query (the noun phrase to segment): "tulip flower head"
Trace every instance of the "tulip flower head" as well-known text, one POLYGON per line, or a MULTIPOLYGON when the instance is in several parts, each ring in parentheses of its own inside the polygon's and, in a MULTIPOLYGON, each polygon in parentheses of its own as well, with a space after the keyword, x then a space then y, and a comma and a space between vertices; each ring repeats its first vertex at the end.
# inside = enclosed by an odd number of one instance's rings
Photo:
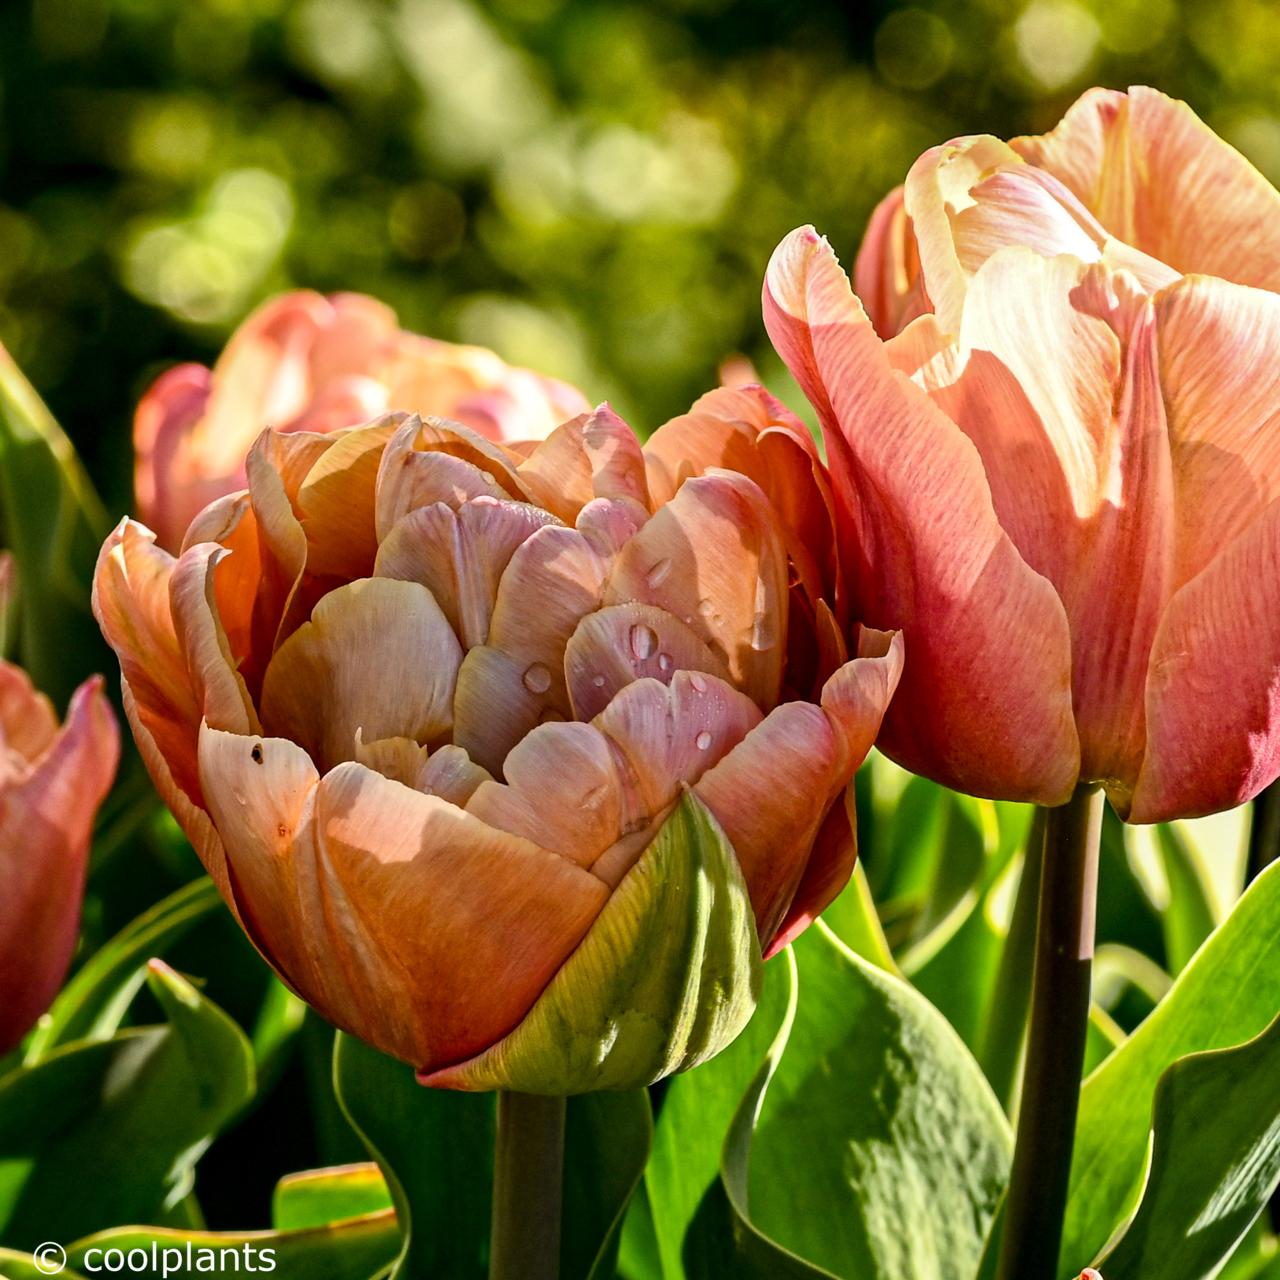
POLYGON ((0 660, 0 904, 0 1055, 14 1048, 50 1004, 69 968, 77 938, 94 815, 114 779, 119 753, 118 730, 98 676, 87 681, 73 693, 65 724, 60 726, 51 705, 18 666, 0 660))
POLYGON ((854 851, 845 797, 852 773, 870 746, 901 666, 898 637, 868 631, 848 662, 824 604, 832 538, 823 478, 805 431, 758 390, 722 389, 656 434, 647 453, 606 407, 563 424, 538 445, 502 446, 457 423, 397 414, 345 432, 263 432, 247 459, 248 490, 214 503, 196 519, 176 560, 127 520, 102 549, 95 589, 95 610, 121 661, 128 711, 144 760, 244 928, 287 983, 334 1023, 416 1067, 429 1084, 556 1093, 635 1086, 704 1059, 733 1038, 751 1011, 760 955, 801 929, 847 880, 854 851), (783 504, 789 491, 811 498, 802 509, 783 504))
POLYGON ((580 392, 564 383, 507 364, 489 349, 453 344, 401 331, 392 310, 374 299, 353 293, 328 297, 298 290, 265 302, 235 332, 213 369, 187 363, 166 371, 141 399, 135 416, 136 490, 139 511, 165 547, 176 550, 191 519, 210 501, 245 486, 244 457, 263 427, 321 433, 361 423, 393 407, 455 418, 491 440, 542 439, 564 419, 588 407, 580 392))
POLYGON ((1143 822, 1212 812, 1247 800, 1280 773, 1280 718, 1274 696, 1280 641, 1273 619, 1280 604, 1280 389, 1260 373, 1280 357, 1280 194, 1182 105, 1146 89, 1089 92, 1050 135, 1004 143, 989 137, 959 139, 926 153, 873 219, 856 271, 861 305, 827 244, 808 228, 793 233, 773 255, 765 287, 766 320, 773 341, 819 411, 828 443, 851 609, 876 626, 902 626, 910 659, 882 737, 885 749, 909 768, 973 794, 1062 803, 1078 783, 1101 783, 1121 817, 1143 822))

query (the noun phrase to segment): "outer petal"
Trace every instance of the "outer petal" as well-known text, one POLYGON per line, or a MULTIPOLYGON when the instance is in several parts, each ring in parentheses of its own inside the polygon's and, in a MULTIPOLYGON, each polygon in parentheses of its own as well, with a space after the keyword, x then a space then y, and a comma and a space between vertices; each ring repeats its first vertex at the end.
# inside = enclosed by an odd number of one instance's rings
POLYGON ((977 449, 917 386, 894 371, 826 243, 807 227, 790 235, 774 254, 765 284, 765 319, 771 338, 819 412, 826 436, 842 524, 842 563, 853 593, 852 611, 875 627, 901 627, 911 660, 885 722, 884 748, 909 767, 968 793, 1060 803, 1068 796, 1079 771, 1079 750, 1070 706, 1070 641, 1065 614, 1052 586, 1025 563, 998 522, 977 449))
MULTIPOLYGON (((54 741, 59 729, 57 717, 49 699, 34 688, 28 674, 16 665, 0 659, 0 746, 12 766, 21 769, 40 758, 54 741)), ((8 773, 7 766, 0 773, 8 773)))
POLYGON ((1085 94, 1049 135, 1016 139, 1011 145, 1020 155, 1058 177, 1090 208, 1111 234, 1184 273, 1202 273, 1274 291, 1280 289, 1280 195, 1247 160, 1204 125, 1186 104, 1139 86, 1125 94, 1097 88, 1085 94))
POLYGON ((0 789, 0 924, 0 1055, 12 1049, 53 999, 70 963, 76 940, 91 833, 96 810, 112 784, 119 755, 119 734, 98 676, 80 686, 72 697, 65 727, 25 778, 8 780, 0 789))
POLYGON ((308 621, 280 647, 266 672, 261 703, 262 719, 268 729, 301 744, 324 769, 354 758, 357 730, 366 741, 403 736, 427 745, 440 739, 451 728, 454 687, 463 655, 449 624, 428 590, 416 583, 375 577, 350 583, 323 596, 308 621))
POLYGON ((1280 632, 1275 625, 1280 607, 1280 502, 1274 503, 1199 574, 1177 592, 1168 605, 1154 642, 1146 691, 1147 749, 1128 816, 1133 822, 1154 822, 1209 813, 1244 803, 1280 775, 1280 632))

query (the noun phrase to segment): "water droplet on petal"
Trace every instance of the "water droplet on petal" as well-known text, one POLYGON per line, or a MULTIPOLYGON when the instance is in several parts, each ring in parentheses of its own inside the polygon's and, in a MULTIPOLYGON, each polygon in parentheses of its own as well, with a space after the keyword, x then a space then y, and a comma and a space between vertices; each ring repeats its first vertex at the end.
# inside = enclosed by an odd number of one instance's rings
POLYGON ((636 624, 631 627, 629 636, 631 651, 635 658, 639 660, 645 660, 652 656, 656 650, 658 641, 655 631, 650 627, 644 624, 636 624))
POLYGON ((525 686, 531 693, 540 694, 547 692, 551 684, 551 676, 547 667, 540 663, 535 663, 528 667, 523 676, 523 682, 525 686))
POLYGON ((663 559, 656 562, 649 571, 647 577, 647 583, 650 588, 655 588, 661 585, 671 573, 673 562, 669 559, 663 559))
POLYGON ((592 678, 592 685, 596 688, 600 688, 604 687, 605 681, 605 677, 602 675, 597 675, 592 678))
POLYGON ((698 614, 705 618, 710 618, 718 614, 716 608, 714 601, 708 597, 702 599, 698 602, 697 609, 698 614))
POLYGON ((672 656, 666 653, 661 653, 658 658, 658 665, 660 670, 665 673, 671 671, 673 664, 672 656))
POLYGON ((712 741, 712 736, 709 731, 703 730, 696 736, 695 743, 699 750, 708 750, 712 741))
POLYGON ((689 674, 689 682, 694 691, 700 694, 705 693, 707 689, 706 679, 700 674, 695 672, 689 674))

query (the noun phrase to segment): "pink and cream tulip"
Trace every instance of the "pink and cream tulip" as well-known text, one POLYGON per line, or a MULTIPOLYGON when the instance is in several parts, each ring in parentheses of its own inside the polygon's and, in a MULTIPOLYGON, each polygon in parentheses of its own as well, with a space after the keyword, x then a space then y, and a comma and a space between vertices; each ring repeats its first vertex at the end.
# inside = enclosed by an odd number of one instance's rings
POLYGON ((156 531, 160 544, 176 551, 189 522, 208 502, 245 486, 244 457, 263 427, 321 433, 358 424, 392 408, 450 417, 491 440, 541 439, 566 418, 587 408, 582 395, 569 385, 505 363, 492 350, 438 341, 401 330, 391 309, 366 295, 293 291, 266 302, 239 327, 213 368, 187 363, 164 372, 139 402, 134 423, 136 497, 141 518, 156 531))
POLYGON ((898 636, 857 630, 852 659, 828 614, 835 566, 830 494, 806 431, 758 388, 720 389, 655 434, 646 450, 607 407, 564 423, 538 445, 503 446, 460 424, 397 414, 347 432, 263 432, 247 458, 248 489, 211 505, 194 522, 176 559, 145 528, 126 520, 104 546, 95 582, 95 612, 121 661, 127 710, 145 762, 241 924, 284 980, 334 1023, 416 1067, 432 1085, 555 1093, 635 1086, 709 1057, 737 1033, 751 1010, 760 957, 803 928, 848 879, 854 853, 846 793, 853 772, 871 745, 902 665, 898 636))
POLYGON ((1280 390, 1260 374, 1280 353, 1280 195, 1185 107, 1149 90, 1088 93, 1052 134, 1007 145, 992 138, 963 138, 927 153, 875 218, 856 273, 867 307, 855 295, 828 245, 809 228, 794 232, 773 255, 765 287, 766 321, 774 342, 816 407, 826 435, 840 526, 843 575, 853 614, 875 626, 901 626, 910 657, 881 742, 906 767, 972 793, 1061 804, 1079 783, 1101 783, 1120 815, 1143 822, 1211 812, 1246 801, 1280 773, 1280 717, 1274 692, 1280 661, 1280 452, 1280 390))
POLYGON ((94 817, 114 778, 119 752, 118 730, 98 676, 86 681, 72 696, 65 724, 60 727, 50 701, 34 689, 22 669, 0 660, 0 1008, 0 1055, 14 1048, 51 1003, 69 967, 76 943, 94 817))

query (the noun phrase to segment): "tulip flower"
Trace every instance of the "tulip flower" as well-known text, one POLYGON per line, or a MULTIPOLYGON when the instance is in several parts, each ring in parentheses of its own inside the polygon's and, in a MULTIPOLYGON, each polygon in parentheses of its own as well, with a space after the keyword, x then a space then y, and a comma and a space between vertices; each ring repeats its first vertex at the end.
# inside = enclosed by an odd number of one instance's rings
POLYGON ((393 312, 375 299, 357 294, 326 296, 297 290, 267 301, 237 329, 213 369, 186 363, 163 373, 138 403, 134 426, 136 498, 142 518, 156 530, 161 546, 176 550, 190 521, 208 502, 245 486, 244 458, 260 430, 268 426, 291 431, 324 432, 361 423, 391 408, 446 415, 492 440, 542 439, 564 419, 588 407, 580 393, 566 384, 504 363, 495 353, 480 347, 455 345, 401 331, 393 312))
POLYGON ((1203 814, 1245 802, 1280 773, 1280 720, 1274 696, 1280 637, 1274 625, 1280 564, 1280 458, 1273 444, 1280 400, 1272 379, 1258 376, 1280 353, 1280 195, 1182 106, 1148 90, 1089 93, 1052 134, 1007 145, 990 138, 964 138, 925 154, 912 170, 900 199, 881 208, 858 270, 882 333, 902 331, 882 342, 827 244, 808 228, 793 233, 773 255, 765 288, 766 319, 772 339, 820 414, 828 445, 850 609, 870 626, 901 626, 910 658, 881 739, 887 752, 909 768, 968 793, 1062 804, 1078 785, 1101 784, 1120 816, 1139 823, 1203 814))
POLYGON ((634 1086, 698 1062, 724 1046, 749 1016, 760 957, 805 926, 847 879, 854 853, 846 799, 850 777, 870 746, 901 666, 899 637, 867 630, 849 658, 825 604, 834 561, 828 490, 805 429, 758 389, 719 389, 656 434, 647 451, 607 407, 564 423, 536 446, 505 447, 458 423, 398 414, 340 433, 264 431, 247 457, 248 490, 219 500, 196 518, 176 559, 127 519, 102 548, 94 609, 121 662, 128 717, 152 775, 246 932, 289 985, 336 1025, 414 1066, 429 1085, 555 1094, 634 1086))
POLYGON ((21 668, 0 660, 0 740, 4 746, 0 782, 0 1002, 0 1055, 12 1050, 51 1003, 70 965, 76 942, 92 828, 96 812, 112 783, 119 755, 118 730, 98 676, 83 683, 72 696, 65 724, 61 728, 49 700, 37 691, 21 668))

